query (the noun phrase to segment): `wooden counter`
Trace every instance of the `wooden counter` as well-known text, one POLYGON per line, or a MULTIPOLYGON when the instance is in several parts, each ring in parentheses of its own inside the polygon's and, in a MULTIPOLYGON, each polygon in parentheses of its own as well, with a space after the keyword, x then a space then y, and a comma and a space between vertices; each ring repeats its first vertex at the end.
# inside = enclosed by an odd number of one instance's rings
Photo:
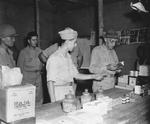
MULTIPOLYGON (((121 104, 114 107, 113 107, 111 111, 110 111, 105 115, 104 116, 104 124, 150 124, 150 122, 148 116, 150 111, 149 110, 150 103, 149 96, 143 98, 141 97, 133 103, 121 104)), ((57 118, 62 117, 66 115, 67 114, 63 112, 61 106, 59 102, 55 102, 57 103, 51 103, 45 104, 42 106, 36 109, 36 123, 39 124, 38 121, 41 120, 45 120, 49 122, 48 124, 53 124, 55 124, 51 121, 57 118)), ((117 88, 105 91, 104 90, 104 94, 109 96, 112 98, 116 98, 122 96, 130 91, 125 90, 117 89, 115 89, 117 88)), ((47 124, 46 122, 43 122, 43 124, 47 124)))
POLYGON ((113 109, 107 113, 108 114, 104 116, 105 124, 150 124, 150 117, 149 119, 150 115, 150 100, 149 96, 145 96, 147 97, 141 97, 137 99, 136 100, 135 102, 131 103, 116 105, 118 106, 113 107, 113 109))
MULTIPOLYGON (((42 106, 36 109, 36 119, 37 121, 42 120, 50 121, 51 122, 53 120, 62 116, 64 116, 67 114, 63 112, 61 106, 59 102, 55 102, 57 103, 51 103, 45 104, 42 106)), ((118 89, 114 88, 116 89, 113 89, 105 91, 104 90, 104 94, 110 96, 112 98, 116 98, 120 96, 122 96, 126 93, 130 91, 118 89)))

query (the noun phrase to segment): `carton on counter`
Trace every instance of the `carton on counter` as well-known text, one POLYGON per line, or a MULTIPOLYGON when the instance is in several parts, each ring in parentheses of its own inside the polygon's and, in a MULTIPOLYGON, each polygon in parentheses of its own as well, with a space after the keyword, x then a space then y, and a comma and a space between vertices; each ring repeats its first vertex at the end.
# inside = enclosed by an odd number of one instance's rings
POLYGON ((19 120, 32 117, 35 117, 35 91, 36 87, 30 84, 25 84, 27 85, 20 85, 12 86, 2 89, 0 89, 0 119, 4 121, 10 123, 8 122, 13 122, 19 120))

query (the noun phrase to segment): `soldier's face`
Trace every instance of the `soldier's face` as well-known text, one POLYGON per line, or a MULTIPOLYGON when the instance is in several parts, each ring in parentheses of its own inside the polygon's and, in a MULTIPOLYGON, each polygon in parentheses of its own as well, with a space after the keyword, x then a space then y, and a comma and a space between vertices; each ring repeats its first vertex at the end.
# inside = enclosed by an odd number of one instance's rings
POLYGON ((108 48, 109 49, 113 49, 114 48, 116 43, 116 39, 107 38, 106 44, 108 48))
POLYGON ((73 50, 77 45, 77 39, 75 38, 73 39, 72 39, 68 41, 68 45, 69 51, 73 51, 73 50))
POLYGON ((36 47, 38 43, 38 37, 36 36, 32 36, 30 40, 29 41, 30 46, 32 47, 36 47))
POLYGON ((2 42, 7 46, 10 47, 14 46, 15 41, 15 37, 13 36, 8 36, 4 38, 2 38, 2 42))

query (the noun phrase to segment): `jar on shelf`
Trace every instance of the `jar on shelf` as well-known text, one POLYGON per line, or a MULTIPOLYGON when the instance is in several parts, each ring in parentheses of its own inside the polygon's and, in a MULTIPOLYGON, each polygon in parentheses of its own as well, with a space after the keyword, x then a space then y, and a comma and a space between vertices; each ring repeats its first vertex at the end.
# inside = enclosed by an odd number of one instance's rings
POLYGON ((92 99, 92 97, 88 91, 88 89, 84 89, 86 90, 82 93, 83 95, 81 97, 81 101, 82 105, 85 103, 90 102, 92 99))
POLYGON ((77 104, 75 96, 73 94, 69 93, 70 94, 65 95, 65 98, 62 103, 63 111, 69 113, 69 112, 73 112, 73 111, 77 110, 77 104))

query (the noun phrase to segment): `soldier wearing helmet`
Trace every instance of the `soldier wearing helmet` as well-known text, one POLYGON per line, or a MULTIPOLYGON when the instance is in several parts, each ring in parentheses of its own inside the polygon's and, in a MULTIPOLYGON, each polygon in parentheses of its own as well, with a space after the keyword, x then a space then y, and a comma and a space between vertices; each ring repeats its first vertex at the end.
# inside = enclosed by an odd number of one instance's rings
POLYGON ((11 67, 15 67, 15 62, 13 58, 13 53, 10 49, 10 47, 12 47, 13 46, 15 41, 16 31, 14 27, 8 24, 1 24, 0 27, 0 65, 8 66, 11 67))

